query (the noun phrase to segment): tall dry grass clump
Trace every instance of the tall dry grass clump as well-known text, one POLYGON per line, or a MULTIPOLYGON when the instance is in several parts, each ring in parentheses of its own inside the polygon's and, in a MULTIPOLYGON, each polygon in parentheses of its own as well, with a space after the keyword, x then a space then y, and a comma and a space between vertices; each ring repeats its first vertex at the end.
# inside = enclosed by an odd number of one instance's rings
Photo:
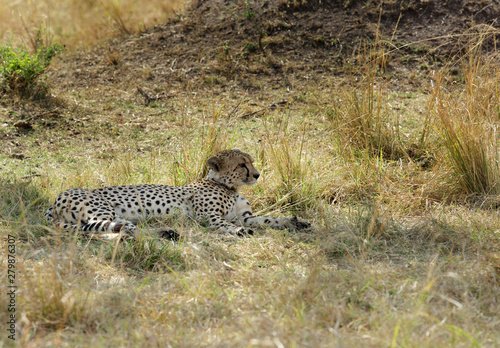
POLYGON ((278 112, 274 115, 271 115, 263 120, 264 131, 260 135, 260 149, 256 159, 263 164, 263 183, 269 178, 273 182, 274 188, 271 200, 274 204, 266 211, 278 206, 285 206, 296 209, 304 208, 310 204, 312 198, 318 194, 318 178, 314 170, 314 164, 308 159, 306 137, 306 124, 292 124, 289 113, 278 112))
POLYGON ((465 59, 459 63, 461 68, 459 76, 463 77, 464 84, 458 87, 449 82, 448 75, 450 69, 446 68, 435 74, 431 90, 430 112, 436 122, 436 128, 441 137, 444 147, 445 157, 452 170, 452 181, 457 183, 466 194, 478 194, 495 195, 500 193, 499 137, 500 115, 500 96, 499 83, 500 73, 498 63, 492 58, 481 54, 480 42, 471 48, 465 59))
POLYGON ((192 127, 186 123, 187 117, 183 119, 182 137, 183 142, 175 159, 171 171, 174 185, 184 185, 200 179, 204 177, 208 174, 208 168, 205 163, 209 157, 216 153, 231 147, 233 138, 230 133, 231 131, 231 121, 222 117, 223 107, 217 110, 212 110, 212 114, 207 117, 207 120, 203 119, 202 124, 196 130, 196 135, 193 134, 192 127))
POLYGON ((357 53, 357 65, 351 68, 352 72, 351 85, 341 90, 340 94, 331 101, 326 113, 334 133, 333 139, 342 153, 350 154, 368 151, 369 155, 381 156, 387 159, 397 159, 405 155, 399 132, 399 126, 390 108, 389 97, 380 76, 387 66, 389 57, 383 41, 377 36, 375 43, 367 44, 357 53))

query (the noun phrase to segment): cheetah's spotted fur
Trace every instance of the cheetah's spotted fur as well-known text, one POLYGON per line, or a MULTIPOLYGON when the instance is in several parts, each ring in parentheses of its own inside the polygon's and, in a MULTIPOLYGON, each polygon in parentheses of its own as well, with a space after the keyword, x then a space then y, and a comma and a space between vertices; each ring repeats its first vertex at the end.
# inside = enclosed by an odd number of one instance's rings
POLYGON ((275 218, 254 216, 248 200, 237 192, 242 185, 254 185, 260 175, 253 165, 251 156, 235 149, 221 152, 207 160, 209 171, 204 179, 185 186, 176 187, 159 185, 118 186, 101 188, 92 190, 77 188, 70 189, 59 194, 53 205, 45 214, 48 220, 60 225, 65 229, 79 228, 85 232, 98 232, 108 237, 115 235, 121 231, 134 237, 135 222, 146 217, 171 215, 176 209, 200 221, 208 221, 209 227, 231 234, 253 234, 252 227, 267 226, 279 229, 301 229, 309 227, 309 223, 300 221, 295 218, 275 218))

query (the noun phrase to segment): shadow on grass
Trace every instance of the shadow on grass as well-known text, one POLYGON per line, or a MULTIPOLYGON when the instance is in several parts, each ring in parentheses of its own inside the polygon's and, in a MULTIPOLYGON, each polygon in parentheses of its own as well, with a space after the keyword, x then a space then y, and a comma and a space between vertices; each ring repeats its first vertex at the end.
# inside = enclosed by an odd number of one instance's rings
POLYGON ((0 184, 0 221, 3 226, 2 230, 6 233, 15 233, 20 240, 27 241, 45 236, 48 232, 45 221, 44 212, 50 205, 49 199, 39 188, 35 183, 26 181, 16 180, 7 180, 0 184))
POLYGON ((393 262, 404 262, 410 258, 423 260, 436 253, 451 254, 463 252, 471 248, 471 237, 461 230, 441 220, 423 217, 417 220, 397 220, 385 217, 375 206, 360 206, 347 213, 336 216, 330 221, 324 230, 313 234, 297 234, 295 238, 304 243, 316 244, 330 261, 349 260, 367 260, 378 261, 385 260, 393 262))

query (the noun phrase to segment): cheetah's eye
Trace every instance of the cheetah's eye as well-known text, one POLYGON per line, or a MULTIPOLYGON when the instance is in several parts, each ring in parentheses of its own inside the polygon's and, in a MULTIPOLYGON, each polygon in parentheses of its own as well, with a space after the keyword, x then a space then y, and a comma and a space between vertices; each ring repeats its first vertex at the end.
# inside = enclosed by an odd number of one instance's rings
POLYGON ((241 166, 239 167, 246 168, 246 164, 244 163, 242 163, 238 165, 241 166))

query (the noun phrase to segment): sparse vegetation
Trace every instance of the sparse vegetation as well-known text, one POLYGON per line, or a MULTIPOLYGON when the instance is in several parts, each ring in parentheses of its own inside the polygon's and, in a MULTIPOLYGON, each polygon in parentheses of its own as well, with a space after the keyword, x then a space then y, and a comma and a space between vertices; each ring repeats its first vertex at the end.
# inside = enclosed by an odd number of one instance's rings
MULTIPOLYGON (((167 24, 121 41, 63 55, 56 68, 47 74, 54 100, 44 102, 0 97, 0 228, 2 249, 7 252, 11 235, 16 247, 16 342, 9 340, 4 330, 0 339, 5 346, 68 347, 200 346, 287 347, 491 347, 499 346, 500 274, 498 131, 499 113, 498 60, 494 49, 496 30, 470 32, 466 37, 451 36, 453 61, 427 41, 423 51, 370 34, 394 17, 418 12, 420 22, 435 15, 428 2, 384 1, 343 1, 340 6, 315 12, 321 1, 268 1, 269 13, 260 2, 220 2, 215 12, 208 1, 193 4, 194 10, 178 16, 167 24), (258 231, 254 237, 234 238, 213 233, 186 216, 140 223, 138 241, 108 242, 88 239, 55 228, 44 220, 43 213, 58 193, 67 188, 138 184, 184 185, 206 175, 205 160, 215 151, 235 147, 252 154, 261 175, 256 185, 243 189, 255 212, 262 215, 295 215, 314 224, 313 232, 258 231), (342 16, 367 13, 361 26, 357 18, 340 24, 353 31, 366 27, 367 34, 355 42, 341 36, 333 38, 316 17, 330 11, 343 11, 342 16), (150 230, 165 227, 175 228, 182 237, 179 243, 157 238, 150 230), (266 49, 257 48, 243 59, 248 45, 260 36, 256 28, 266 28, 266 49), (242 21, 242 10, 251 10, 256 16, 242 21), (458 45, 468 39, 470 47, 458 45)), ((136 15, 122 9, 114 14, 123 34, 135 32, 140 22, 127 21, 136 15)), ((7 280, 0 283, 0 308, 9 308, 7 280)), ((478 20, 495 9, 470 1, 478 20)), ((94 8, 83 2, 70 7, 71 14, 88 5, 86 16, 92 15, 94 8)), ((7 259, 1 257, 0 278, 8 279, 7 259)), ((66 33, 67 41, 84 42, 66 33)), ((442 12, 442 2, 429 2, 442 12)), ((127 7, 141 13, 131 1, 127 7)), ((471 20, 465 7, 464 20, 471 20)), ((49 23, 56 32, 59 23, 49 23)))

